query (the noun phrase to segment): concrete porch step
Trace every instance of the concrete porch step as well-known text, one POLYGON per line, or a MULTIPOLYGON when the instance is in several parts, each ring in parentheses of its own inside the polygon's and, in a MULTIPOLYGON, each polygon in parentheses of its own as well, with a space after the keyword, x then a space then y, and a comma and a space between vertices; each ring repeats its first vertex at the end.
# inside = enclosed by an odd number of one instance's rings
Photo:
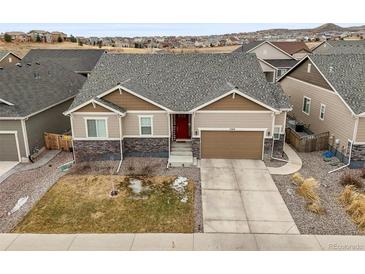
POLYGON ((190 150, 172 150, 170 154, 170 155, 177 156, 192 156, 192 151, 190 150))
POLYGON ((172 167, 188 167, 193 166, 193 157, 191 156, 187 156, 171 155, 169 159, 169 166, 172 167))
POLYGON ((191 148, 192 146, 191 142, 182 142, 176 143, 178 142, 173 142, 171 146, 173 148, 191 148))
POLYGON ((192 147, 171 147, 171 151, 192 151, 192 147))

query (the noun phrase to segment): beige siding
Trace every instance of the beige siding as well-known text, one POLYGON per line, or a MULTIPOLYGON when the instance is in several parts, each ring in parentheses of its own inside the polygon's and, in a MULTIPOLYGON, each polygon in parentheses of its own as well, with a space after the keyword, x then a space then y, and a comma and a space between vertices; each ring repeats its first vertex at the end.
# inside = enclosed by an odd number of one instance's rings
POLYGON ((291 59, 290 57, 274 47, 266 43, 263 44, 252 51, 250 52, 252 53, 256 53, 256 55, 258 58, 265 59, 291 59))
POLYGON ((357 133, 356 142, 365 142, 365 118, 359 118, 357 133))
POLYGON ((158 135, 168 136, 169 135, 168 128, 168 116, 167 112, 159 113, 146 113, 140 112, 142 113, 127 113, 127 115, 126 116, 122 118, 123 132, 123 136, 129 135, 130 136, 137 136, 140 134, 139 131, 139 116, 141 115, 152 116, 153 118, 153 135, 157 136, 158 135))
POLYGON ((264 61, 259 60, 259 63, 263 72, 275 72, 275 69, 263 62, 264 61))
POLYGON ((273 117, 271 113, 212 113, 196 112, 194 120, 194 135, 198 135, 198 129, 201 128, 267 128, 271 133, 272 129, 273 117))
POLYGON ((338 95, 330 91, 327 91, 322 88, 318 87, 287 77, 280 82, 284 91, 290 98, 291 103, 293 106, 293 111, 290 115, 294 115, 296 119, 310 125, 310 129, 315 133, 320 133, 329 131, 336 139, 340 139, 340 146, 346 146, 348 139, 352 140, 353 136, 354 120, 350 111, 342 101, 338 95), (311 105, 310 116, 302 112, 303 102, 303 96, 311 97, 311 105), (319 119, 320 107, 321 103, 326 105, 325 117, 323 121, 319 119))
POLYGON ((91 114, 84 115, 74 114, 72 115, 73 123, 73 137, 76 138, 87 138, 85 118, 91 118, 95 117, 96 118, 98 117, 107 118, 108 132, 108 137, 111 138, 118 138, 120 137, 119 128, 119 120, 118 115, 109 115, 95 114, 89 113, 91 114))
POLYGON ((231 94, 227 96, 202 108, 202 110, 239 110, 260 111, 266 111, 269 110, 260 105, 256 103, 237 94, 233 95, 234 94, 231 94))
POLYGON ((155 105, 148 102, 129 93, 130 92, 123 91, 120 93, 119 91, 115 91, 103 97, 103 99, 113 103, 127 110, 161 110, 161 108, 160 108, 155 105))
POLYGON ((286 112, 283 112, 277 115, 275 115, 275 124, 276 126, 280 126, 282 127, 282 131, 285 131, 286 121, 285 116, 286 118, 286 112))

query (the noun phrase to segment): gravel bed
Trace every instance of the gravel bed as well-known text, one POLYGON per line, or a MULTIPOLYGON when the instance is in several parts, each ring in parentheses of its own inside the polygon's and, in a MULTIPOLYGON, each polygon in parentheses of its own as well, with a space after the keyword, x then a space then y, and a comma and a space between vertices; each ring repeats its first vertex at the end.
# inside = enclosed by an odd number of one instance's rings
POLYGON ((29 212, 32 207, 48 190, 57 180, 65 174, 56 168, 61 165, 72 160, 72 153, 65 152, 61 152, 46 164, 38 168, 24 171, 20 171, 11 175, 0 184, 0 233, 10 232, 25 215, 29 212), (15 205, 19 198, 29 196, 28 201, 17 211, 9 216, 8 213, 15 205))
MULTIPOLYGON (((326 210, 326 214, 318 215, 307 211, 306 207, 306 203, 304 199, 296 193, 296 187, 292 182, 291 175, 281 176, 283 175, 272 175, 273 178, 292 216, 301 234, 318 234, 341 235, 354 235, 359 234, 358 229, 344 209, 338 201, 338 197, 344 187, 340 184, 340 178, 343 173, 350 170, 348 169, 329 174, 327 172, 336 168, 329 163, 322 160, 322 152, 313 152, 311 153, 297 153, 302 160, 303 166, 300 172, 304 178, 313 177, 321 184, 318 190, 319 195, 326 210)), ((340 167, 342 164, 338 164, 340 167)))
MULTIPOLYGON (((161 158, 127 157, 123 161, 118 175, 127 176, 135 175, 154 176, 178 176, 187 177, 196 183, 195 192, 195 232, 203 232, 203 224, 202 205, 201 194, 200 171, 199 167, 175 167, 167 168, 167 158, 161 158)), ((105 161, 103 162, 90 162, 79 165, 76 165, 69 170, 69 174, 93 174, 97 175, 103 174, 107 175, 116 170, 119 164, 119 161, 105 161)))
MULTIPOLYGON (((276 160, 271 158, 270 156, 266 155, 264 157, 264 162, 267 167, 279 167, 283 166, 288 163, 287 162, 276 160)), ((282 159, 284 160, 288 160, 288 159, 287 155, 283 152, 282 159)))

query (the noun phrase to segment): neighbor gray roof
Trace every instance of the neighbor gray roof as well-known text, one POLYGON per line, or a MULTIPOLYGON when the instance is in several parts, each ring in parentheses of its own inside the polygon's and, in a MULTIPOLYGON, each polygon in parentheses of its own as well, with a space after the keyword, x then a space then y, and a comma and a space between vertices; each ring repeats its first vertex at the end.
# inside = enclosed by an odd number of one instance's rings
POLYGON ((254 42, 245 43, 247 44, 242 44, 240 47, 233 51, 235 53, 241 52, 246 53, 250 50, 254 48, 264 42, 265 41, 252 41, 254 42))
POLYGON ((310 57, 324 75, 339 94, 356 114, 359 114, 365 112, 365 54, 335 54, 329 55, 312 55, 310 57))
POLYGON ((90 72, 94 67, 103 53, 104 53, 104 50, 95 49, 32 49, 24 57, 22 61, 25 63, 32 62, 46 62, 51 61, 59 64, 66 68, 76 72, 90 72))
POLYGON ((361 54, 365 54, 365 46, 357 46, 353 47, 328 47, 325 49, 320 50, 322 51, 315 52, 315 54, 355 54, 359 53, 361 54))
POLYGON ((0 60, 2 60, 5 56, 9 54, 9 51, 0 51, 0 60))
POLYGON ((85 77, 66 69, 59 65, 50 63, 43 63, 39 65, 34 63, 28 65, 8 67, 0 70, 0 98, 15 105, 11 106, 4 104, 0 104, 0 117, 24 117, 67 99, 76 95, 87 77, 85 77))
POLYGON ((358 47, 365 47, 365 40, 338 40, 332 41, 334 40, 328 40, 327 43, 334 47, 353 47, 351 48, 358 47))
POLYGON ((290 107, 287 99, 279 85, 267 82, 255 55, 247 54, 184 54, 148 55, 126 54, 104 54, 101 58, 80 92, 75 99, 70 109, 75 107, 116 86, 120 83, 124 87, 145 97, 169 109, 176 111, 189 111, 222 95, 235 88, 259 101, 277 109, 290 107))
POLYGON ((268 62, 268 63, 277 68, 290 68, 294 66, 298 61, 299 60, 291 59, 265 59, 264 61, 268 62))

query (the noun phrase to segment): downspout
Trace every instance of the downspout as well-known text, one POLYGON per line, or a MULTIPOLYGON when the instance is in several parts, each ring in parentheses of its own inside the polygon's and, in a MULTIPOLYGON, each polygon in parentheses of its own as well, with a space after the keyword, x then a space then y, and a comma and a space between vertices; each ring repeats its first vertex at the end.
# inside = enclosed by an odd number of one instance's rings
POLYGON ((171 149, 171 117, 170 119, 171 114, 169 113, 167 113, 168 117, 168 131, 169 135, 168 148, 168 156, 167 169, 169 168, 169 164, 171 149))
POLYGON ((121 158, 118 166, 117 171, 116 173, 118 174, 120 170, 122 163, 123 159, 123 155, 122 144, 123 146, 122 138, 123 134, 122 136, 122 116, 119 115, 118 117, 119 121, 119 125, 120 141, 120 154, 121 158))
POLYGON ((74 163, 76 163, 75 152, 74 140, 73 135, 74 135, 73 124, 73 118, 71 113, 69 116, 70 117, 71 133, 72 150, 73 160, 74 163))
MULTIPOLYGON (((275 122, 275 115, 273 114, 274 115, 273 118, 272 135, 272 144, 270 158, 271 159, 284 162, 288 163, 288 161, 287 160, 274 157, 273 156, 275 140, 274 139, 275 122)), ((285 134, 284 136, 284 145, 285 143, 285 134)), ((286 115, 285 118, 286 120, 286 115)))

